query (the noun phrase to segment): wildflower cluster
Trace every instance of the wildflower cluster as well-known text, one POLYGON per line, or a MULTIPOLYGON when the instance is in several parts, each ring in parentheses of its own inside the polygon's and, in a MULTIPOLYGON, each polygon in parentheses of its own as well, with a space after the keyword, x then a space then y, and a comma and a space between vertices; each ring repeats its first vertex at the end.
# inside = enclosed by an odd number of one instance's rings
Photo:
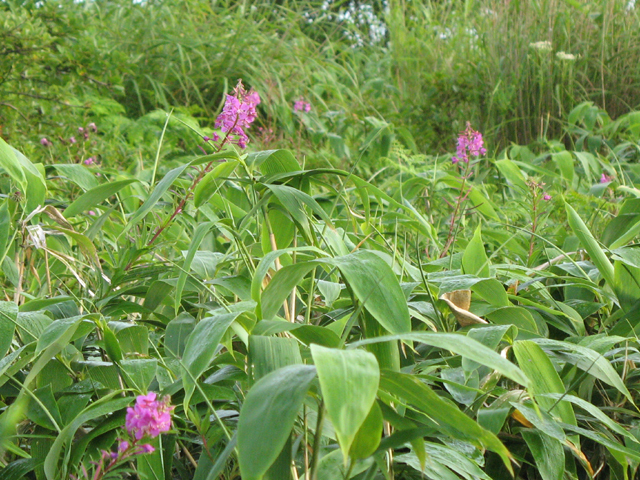
POLYGON ((469 121, 467 123, 467 128, 459 135, 457 147, 456 156, 452 157, 452 163, 456 164, 461 161, 465 163, 469 163, 469 154, 476 157, 486 154, 487 151, 484 147, 483 137, 481 133, 472 129, 469 121))
MULTIPOLYGON (((91 480, 101 480, 112 469, 117 465, 132 456, 154 452, 154 447, 147 443, 139 444, 138 442, 144 438, 156 438, 160 433, 169 431, 171 427, 171 412, 174 407, 170 405, 170 399, 168 395, 159 401, 155 392, 150 392, 146 395, 139 395, 134 406, 127 409, 125 427, 130 437, 129 439, 119 439, 117 451, 113 452, 105 450, 101 451, 101 459, 97 462, 92 462, 96 467, 91 480)), ((89 475, 85 467, 81 465, 84 478, 88 479, 89 475)))
POLYGON ((303 97, 301 96, 298 100, 294 102, 294 106, 293 108, 294 112, 303 112, 307 113, 311 111, 311 105, 310 103, 305 101, 303 97))
POLYGON ((125 425, 128 432, 137 440, 139 440, 146 436, 153 438, 157 437, 160 433, 168 431, 171 427, 171 411, 173 407, 169 405, 169 399, 167 396, 158 402, 155 392, 150 392, 146 395, 141 395, 137 397, 135 406, 127 408, 126 423, 125 425))
MULTIPOLYGON (((241 79, 234 90, 234 95, 227 95, 223 110, 216 120, 215 127, 221 129, 223 133, 227 134, 225 141, 236 144, 241 148, 245 149, 249 139, 245 131, 253 123, 257 116, 256 107, 261 101, 258 93, 252 89, 248 92, 245 90, 241 79)), ((212 140, 216 141, 217 134, 212 140)))
MULTIPOLYGON (((90 139, 91 133, 97 133, 98 129, 95 123, 91 122, 85 127, 78 127, 77 131, 79 136, 77 139, 76 135, 72 135, 67 138, 58 137, 62 144, 74 145, 78 144, 78 138, 86 142, 90 139)), ((40 144, 46 148, 50 148, 54 146, 54 144, 48 137, 42 137, 40 140, 40 144)), ((93 156, 83 160, 83 163, 88 166, 94 165, 96 162, 93 156)), ((82 151, 78 151, 78 156, 77 160, 80 161, 85 151, 83 147, 82 151)))

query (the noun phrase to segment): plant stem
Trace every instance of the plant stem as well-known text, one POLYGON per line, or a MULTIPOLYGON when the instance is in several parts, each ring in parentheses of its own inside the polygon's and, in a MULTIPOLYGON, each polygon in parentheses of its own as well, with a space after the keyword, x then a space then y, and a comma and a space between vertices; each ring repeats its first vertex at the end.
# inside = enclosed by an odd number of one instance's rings
POLYGON ((316 429, 314 437, 314 444, 311 463, 311 480, 317 480, 317 470, 320 454, 320 443, 322 435, 322 431, 324 415, 324 403, 325 402, 321 401, 318 408, 317 420, 316 425, 316 429))
MULTIPOLYGON (((213 160, 207 164, 207 165, 199 174, 187 190, 186 194, 182 199, 168 220, 156 230, 156 232, 147 245, 147 247, 151 246, 159 236, 171 223, 178 214, 182 212, 184 206, 194 192, 195 188, 204 177, 210 170, 214 160, 213 160)), ((237 116, 233 125, 226 134, 224 138, 214 153, 219 153, 229 140, 230 135, 237 124, 239 117, 237 116)))
POLYGON ((455 239, 454 231, 455 227, 456 220, 461 209, 462 205, 467 198, 471 190, 464 195, 464 190, 470 167, 467 163, 466 171, 462 177, 462 182, 460 188, 460 192, 457 198, 455 208, 450 221, 449 230, 446 243, 442 252, 438 258, 442 258, 446 256, 451 246, 455 239))

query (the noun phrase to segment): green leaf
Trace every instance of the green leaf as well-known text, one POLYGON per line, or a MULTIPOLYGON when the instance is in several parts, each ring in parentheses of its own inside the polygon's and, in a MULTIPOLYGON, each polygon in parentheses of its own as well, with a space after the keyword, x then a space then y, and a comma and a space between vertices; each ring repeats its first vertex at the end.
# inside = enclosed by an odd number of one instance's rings
POLYGON ((561 401, 557 403, 552 399, 543 396, 537 397, 538 394, 556 393, 561 394, 567 393, 565 387, 549 358, 539 345, 531 341, 518 341, 514 343, 513 350, 516 357, 521 368, 530 380, 528 389, 532 395, 536 396, 536 400, 542 408, 547 411, 553 407, 552 414, 559 417, 563 422, 577 426, 576 418, 572 407, 570 403, 565 401, 561 401))
POLYGON ((243 312, 234 312, 205 318, 198 323, 188 339, 185 348, 185 353, 182 362, 182 366, 186 370, 183 380, 185 395, 184 403, 186 408, 195 388, 195 383, 209 366, 215 355, 219 344, 223 336, 231 324, 243 312))
POLYGON ((300 170, 300 165, 291 152, 283 149, 271 150, 252 153, 247 156, 246 163, 251 167, 258 168, 263 175, 268 176, 283 173, 294 172, 300 170))
POLYGON ((571 188, 573 183, 574 173, 574 163, 572 155, 569 151, 563 150, 565 151, 556 152, 551 155, 552 159, 556 164, 562 176, 566 180, 568 188, 571 188))
POLYGON ((448 333, 417 332, 398 335, 391 335, 358 341, 350 344, 349 349, 369 344, 394 340, 410 341, 422 343, 441 349, 449 350, 463 357, 490 368, 513 380, 522 385, 527 386, 529 382, 528 376, 518 367, 494 351, 475 340, 462 334, 448 333))
POLYGON ((114 195, 124 187, 140 180, 134 179, 125 179, 100 185, 85 192, 74 201, 63 211, 63 215, 66 219, 84 212, 98 205, 106 199, 114 195))
POLYGON ((565 467, 565 458, 563 445, 556 439, 534 430, 523 430, 522 435, 530 450, 539 473, 543 480, 562 480, 565 467))
POLYGON ((520 170, 511 160, 507 159, 503 159, 495 162, 496 166, 505 179, 514 186, 519 188, 521 190, 514 192, 518 195, 520 195, 529 190, 528 189, 525 178, 520 170))
POLYGON ((609 285, 614 285, 614 268, 596 240, 591 233, 586 225, 578 215, 576 211, 567 203, 565 203, 569 224, 575 235, 576 235, 598 269, 600 273, 609 285))
POLYGON ((221 177, 229 177, 239 163, 236 161, 228 161, 218 165, 203 177, 194 190, 194 205, 197 209, 204 203, 208 201, 217 191, 220 187, 220 183, 215 180, 221 177))
POLYGON ((8 352, 12 342, 15 331, 18 314, 18 307, 16 303, 10 302, 0 301, 0 358, 3 358, 8 352))
POLYGON ((381 410, 378 404, 374 402, 369 413, 360 427, 353 441, 349 454, 352 459, 363 459, 368 457, 374 453, 378 447, 382 436, 383 426, 383 418, 381 410))
POLYGON ((95 174, 87 167, 81 164, 54 164, 53 166, 61 176, 73 182, 86 191, 93 189, 99 185, 95 174))
POLYGON ((373 354, 359 350, 341 350, 312 345, 311 352, 317 371, 323 397, 327 410, 328 415, 333 425, 346 463, 349 451, 358 431, 369 413, 376 398, 380 375, 378 364, 373 354))
POLYGON ((335 265, 340 271, 356 297, 379 323, 390 333, 402 333, 411 331, 411 323, 407 303, 397 278, 388 264, 377 255, 365 250, 359 250, 354 253, 329 260, 320 260, 335 265))
POLYGON ((265 320, 272 320, 283 305, 284 300, 290 296, 294 287, 297 286, 308 273, 319 264, 316 260, 308 262, 301 262, 284 267, 277 271, 267 286, 263 291, 256 309, 258 316, 265 320))
POLYGON ((260 480, 271 465, 276 459, 289 438, 295 420, 301 407, 307 391, 316 374, 316 370, 313 366, 299 365, 292 365, 277 370, 263 377, 249 390, 241 410, 238 423, 238 445, 240 469, 243 480, 260 480))
POLYGON ((7 248, 11 234, 11 214, 8 207, 8 199, 0 205, 0 266, 4 260, 6 254, 7 248))
MULTIPOLYGON (((634 400, 624 383, 616 371, 607 359, 593 349, 571 343, 548 339, 535 339, 534 342, 543 348, 549 350, 562 352, 563 359, 602 381, 614 387, 628 399, 634 405, 634 400)), ((550 391, 544 393, 562 393, 550 391)))
POLYGON ((77 431, 84 423, 102 416, 111 414, 126 407, 130 404, 132 399, 130 397, 111 400, 115 396, 120 394, 116 391, 100 399, 82 411, 70 424, 65 427, 57 437, 45 459, 44 468, 45 475, 48 480, 55 480, 58 478, 68 478, 65 464, 60 470, 58 465, 62 448, 71 442, 77 431))
POLYGON ((493 433, 486 430, 461 411, 453 404, 444 400, 426 385, 414 376, 395 372, 383 372, 381 379, 381 388, 389 393, 402 399, 427 415, 435 421, 439 430, 454 438, 468 442, 480 448, 486 448, 498 454, 509 471, 513 474, 510 461, 511 456, 506 448, 493 433))
POLYGON ((22 166, 15 154, 15 150, 0 137, 0 167, 24 190, 26 190, 26 178, 22 166))
POLYGON ((175 313, 177 316, 181 303, 183 290, 187 280, 190 271, 191 263, 198 249, 204 238, 214 225, 214 222, 206 222, 198 225, 198 226, 192 236, 192 240, 186 255, 176 286, 176 290, 174 300, 174 305, 175 313))
POLYGON ((162 180, 158 183, 149 196, 140 207, 129 219, 125 227, 120 235, 124 235, 150 212, 175 181, 191 164, 187 163, 171 170, 164 176, 162 180))
POLYGON ((249 359, 254 378, 258 380, 269 373, 285 366, 303 363, 301 358, 299 344, 295 339, 278 337, 272 337, 251 335, 249 338, 249 359))
POLYGON ((484 248, 484 244, 482 240, 481 231, 481 227, 479 224, 472 238, 466 248, 462 259, 463 273, 485 278, 490 277, 489 261, 484 248))

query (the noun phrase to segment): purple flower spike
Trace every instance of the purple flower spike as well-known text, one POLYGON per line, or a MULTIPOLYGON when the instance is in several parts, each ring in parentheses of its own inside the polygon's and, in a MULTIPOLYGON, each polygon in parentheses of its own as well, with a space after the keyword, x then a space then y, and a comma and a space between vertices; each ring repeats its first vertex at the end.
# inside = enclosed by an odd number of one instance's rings
POLYGON ((258 93, 253 90, 247 92, 240 80, 234 91, 234 95, 227 95, 226 101, 223 110, 216 120, 215 127, 220 129, 227 134, 230 142, 235 144, 244 149, 249 139, 245 132, 257 117, 256 107, 261 101, 258 93))
POLYGON ((600 178, 600 183, 607 183, 612 181, 612 178, 605 173, 603 172, 600 178))
POLYGON ((141 450, 140 453, 152 453, 156 450, 155 449, 152 445, 148 444, 143 444, 141 445, 140 446, 141 450))
POLYGON ((125 425, 128 432, 137 440, 139 440, 146 436, 153 438, 157 437, 160 433, 169 431, 171 427, 171 411, 174 407, 170 406, 168 396, 158 402, 155 392, 150 392, 146 395, 141 395, 137 397, 135 406, 127 409, 126 421, 125 425))
POLYGON ((476 157, 487 154, 487 151, 484 147, 483 137, 481 133, 472 129, 469 121, 467 123, 467 127, 458 137, 456 156, 452 157, 452 163, 456 164, 460 161, 467 163, 469 162, 469 154, 476 157))
POLYGON ((303 111, 307 113, 310 112, 311 108, 311 104, 305 101, 303 97, 302 96, 295 102, 294 103, 294 111, 299 112, 297 111, 303 112, 303 111))

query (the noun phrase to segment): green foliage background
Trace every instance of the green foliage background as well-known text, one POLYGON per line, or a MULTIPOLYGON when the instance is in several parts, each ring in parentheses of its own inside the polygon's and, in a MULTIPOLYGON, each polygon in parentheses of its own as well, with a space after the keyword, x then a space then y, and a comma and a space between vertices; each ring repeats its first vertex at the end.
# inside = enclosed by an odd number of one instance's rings
POLYGON ((58 480, 79 476, 122 438, 125 412, 135 396, 150 390, 171 396, 175 408, 173 430, 153 441, 156 451, 115 468, 109 478, 226 480, 235 479, 534 479, 637 478, 640 459, 637 362, 640 321, 640 202, 637 9, 625 2, 508 1, 352 3, 200 1, 0 2, 0 479, 58 480), (239 77, 263 98, 247 152, 228 146, 217 153, 208 140, 217 114, 239 77), (456 137, 468 121, 485 135, 489 153, 465 165, 451 163, 456 137), (309 113, 292 111, 301 96, 313 105, 309 113))

